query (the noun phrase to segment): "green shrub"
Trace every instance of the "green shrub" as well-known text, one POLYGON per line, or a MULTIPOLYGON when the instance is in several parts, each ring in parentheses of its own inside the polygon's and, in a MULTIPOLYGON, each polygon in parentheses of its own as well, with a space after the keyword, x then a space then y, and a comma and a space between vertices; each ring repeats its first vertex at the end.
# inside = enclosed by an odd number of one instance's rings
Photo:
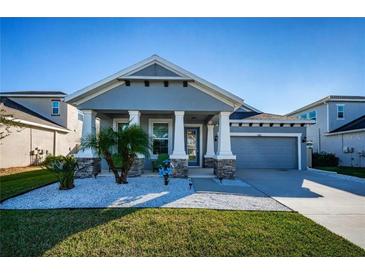
POLYGON ((330 153, 322 152, 320 153, 313 153, 312 161, 313 163, 313 167, 322 167, 326 166, 329 167, 329 166, 333 167, 337 167, 339 162, 339 158, 334 154, 330 153))
POLYGON ((76 171, 78 167, 77 160, 72 156, 56 156, 48 155, 42 164, 43 167, 55 173, 59 181, 61 190, 72 189, 74 186, 74 179, 75 171, 76 171))

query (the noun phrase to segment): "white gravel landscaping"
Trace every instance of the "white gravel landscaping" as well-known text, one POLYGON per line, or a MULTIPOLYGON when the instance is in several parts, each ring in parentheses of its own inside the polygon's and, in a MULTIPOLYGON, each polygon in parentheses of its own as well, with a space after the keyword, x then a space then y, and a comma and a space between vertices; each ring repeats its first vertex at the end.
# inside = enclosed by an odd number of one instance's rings
POLYGON ((269 197, 253 197, 241 195, 218 193, 195 193, 194 189, 189 187, 189 180, 185 179, 171 179, 169 185, 165 186, 162 179, 158 177, 147 177, 129 178, 129 183, 120 185, 115 183, 113 177, 98 177, 97 179, 91 178, 75 180, 75 188, 68 190, 58 190, 58 184, 49 185, 7 200, 0 204, 0 209, 44 209, 67 208, 102 208, 125 207, 160 207, 183 208, 200 208, 221 209, 244 210, 282 210, 287 211, 289 209, 269 197))

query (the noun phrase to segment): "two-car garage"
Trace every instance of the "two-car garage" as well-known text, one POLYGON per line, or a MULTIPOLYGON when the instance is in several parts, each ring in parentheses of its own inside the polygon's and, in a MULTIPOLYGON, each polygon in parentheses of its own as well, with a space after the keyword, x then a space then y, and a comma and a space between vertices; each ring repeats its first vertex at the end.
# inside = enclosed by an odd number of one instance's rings
POLYGON ((237 132, 235 133, 231 133, 231 146, 233 154, 236 155, 236 168, 239 169, 250 168, 293 169, 302 169, 302 151, 301 138, 302 134, 294 133, 247 133, 237 132))

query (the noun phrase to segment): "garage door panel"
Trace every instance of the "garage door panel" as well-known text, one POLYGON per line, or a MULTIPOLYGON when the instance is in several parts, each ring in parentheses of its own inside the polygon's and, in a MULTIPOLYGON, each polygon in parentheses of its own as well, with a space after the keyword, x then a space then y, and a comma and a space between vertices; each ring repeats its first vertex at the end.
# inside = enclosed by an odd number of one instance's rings
POLYGON ((231 138, 232 148, 232 152, 237 156, 236 163, 237 168, 278 168, 295 169, 298 167, 297 156, 297 138, 287 137, 250 137, 236 136, 231 138))

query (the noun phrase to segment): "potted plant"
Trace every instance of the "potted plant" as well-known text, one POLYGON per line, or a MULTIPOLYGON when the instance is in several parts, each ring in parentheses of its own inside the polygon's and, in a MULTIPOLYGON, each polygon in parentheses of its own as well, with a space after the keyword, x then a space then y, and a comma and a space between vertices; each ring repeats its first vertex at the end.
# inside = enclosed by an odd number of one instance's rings
POLYGON ((77 160, 72 156, 56 156, 48 155, 41 165, 48 170, 52 171, 53 172, 57 175, 59 182, 60 186, 59 187, 60 190, 65 190, 74 188, 74 176, 76 171, 78 167, 77 160))
POLYGON ((169 159, 163 161, 163 165, 160 165, 159 170, 159 175, 163 177, 164 179, 164 184, 167 185, 168 185, 169 181, 169 176, 173 174, 173 167, 169 159))

